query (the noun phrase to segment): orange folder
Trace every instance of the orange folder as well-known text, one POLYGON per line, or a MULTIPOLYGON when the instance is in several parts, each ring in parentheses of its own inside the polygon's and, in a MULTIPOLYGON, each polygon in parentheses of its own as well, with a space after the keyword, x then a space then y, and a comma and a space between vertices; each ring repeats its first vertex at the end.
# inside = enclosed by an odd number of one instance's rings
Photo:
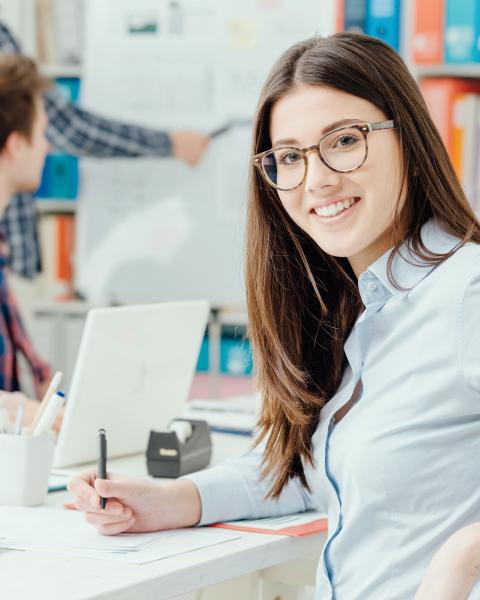
POLYGON ((238 521, 217 523, 210 526, 240 531, 245 531, 278 535, 285 535, 295 537, 300 537, 326 531, 328 527, 327 516, 316 512, 311 513, 307 512, 294 515, 269 519, 238 521), (273 523, 278 522, 278 524, 273 523))
POLYGON ((456 99, 461 95, 469 92, 480 93, 480 84, 472 80, 442 77, 437 78, 433 77, 429 78, 424 78, 421 82, 420 87, 431 115, 437 127, 448 152, 451 157, 454 151, 453 128, 453 109, 456 99))
POLYGON ((412 40, 413 44, 412 57, 415 63, 420 64, 439 64, 443 62, 444 16, 444 0, 415 0, 414 13, 414 19, 412 40))
POLYGON ((57 232, 55 278, 68 297, 71 294, 73 285, 73 266, 72 262, 74 250, 75 226, 73 215, 58 215, 56 225, 57 232))
POLYGON ((345 27, 344 8, 345 0, 337 0, 335 4, 335 31, 338 32, 344 31, 345 27))

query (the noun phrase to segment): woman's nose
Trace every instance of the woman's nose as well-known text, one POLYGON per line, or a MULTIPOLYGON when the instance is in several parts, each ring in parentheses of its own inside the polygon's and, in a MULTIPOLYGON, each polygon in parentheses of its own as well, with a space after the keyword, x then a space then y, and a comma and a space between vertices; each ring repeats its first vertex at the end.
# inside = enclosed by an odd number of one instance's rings
POLYGON ((312 150, 307 156, 307 165, 306 188, 307 190, 312 191, 318 190, 324 187, 331 186, 335 186, 339 183, 341 174, 330 169, 321 159, 317 150, 312 150))

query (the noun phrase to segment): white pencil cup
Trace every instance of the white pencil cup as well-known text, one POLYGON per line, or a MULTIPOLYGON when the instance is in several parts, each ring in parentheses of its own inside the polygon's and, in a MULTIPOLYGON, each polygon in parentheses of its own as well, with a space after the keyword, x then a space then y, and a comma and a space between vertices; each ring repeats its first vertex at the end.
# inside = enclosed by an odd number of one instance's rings
POLYGON ((42 504, 48 491, 48 483, 52 466, 55 439, 53 433, 50 432, 35 436, 27 435, 0 434, 0 505, 31 506, 42 504))

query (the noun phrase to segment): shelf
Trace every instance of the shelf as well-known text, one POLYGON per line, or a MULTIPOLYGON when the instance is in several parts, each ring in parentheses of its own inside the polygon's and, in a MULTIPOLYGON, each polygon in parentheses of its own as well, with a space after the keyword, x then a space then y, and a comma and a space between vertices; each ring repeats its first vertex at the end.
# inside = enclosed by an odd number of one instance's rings
POLYGON ((221 310, 218 314, 218 321, 221 325, 244 326, 244 327, 248 326, 248 316, 246 312, 227 310, 221 310))
POLYGON ((412 65, 412 69, 416 77, 452 77, 475 78, 480 78, 480 63, 467 63, 463 64, 453 64, 431 65, 412 65))
POLYGON ((43 64, 40 68, 42 74, 50 78, 58 78, 63 77, 76 78, 80 78, 82 75, 82 70, 83 70, 81 65, 47 65, 43 64))
POLYGON ((66 200, 58 199, 39 199, 41 200, 35 199, 36 208, 38 213, 43 214, 55 213, 56 214, 61 213, 68 214, 76 212, 76 200, 64 199, 66 200))

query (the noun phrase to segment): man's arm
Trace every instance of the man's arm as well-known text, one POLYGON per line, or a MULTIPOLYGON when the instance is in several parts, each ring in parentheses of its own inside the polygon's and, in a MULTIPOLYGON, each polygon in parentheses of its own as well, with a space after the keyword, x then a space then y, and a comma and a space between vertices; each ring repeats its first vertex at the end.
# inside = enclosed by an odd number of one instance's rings
POLYGON ((210 140, 208 136, 195 131, 175 131, 171 133, 130 124, 100 116, 75 105, 61 94, 58 90, 53 88, 44 94, 45 104, 49 120, 48 138, 56 148, 68 153, 80 156, 101 157, 121 157, 172 156, 191 165, 198 164, 210 140))
POLYGON ((172 156, 172 143, 168 133, 161 131, 157 131, 101 117, 83 109, 64 98, 58 90, 52 89, 45 94, 45 105, 49 119, 48 137, 52 144, 62 151, 80 156, 107 157, 172 156))
MULTIPOLYGON (((51 89, 44 96, 49 122, 48 137, 52 144, 59 150, 79 156, 106 157, 173 156, 192 165, 199 161, 209 141, 208 137, 193 131, 180 131, 169 133, 105 118, 85 110, 75 105, 67 99, 56 89, 51 89)), ((21 48, 8 29, 0 22, 0 50, 4 52, 20 53, 21 48)))

